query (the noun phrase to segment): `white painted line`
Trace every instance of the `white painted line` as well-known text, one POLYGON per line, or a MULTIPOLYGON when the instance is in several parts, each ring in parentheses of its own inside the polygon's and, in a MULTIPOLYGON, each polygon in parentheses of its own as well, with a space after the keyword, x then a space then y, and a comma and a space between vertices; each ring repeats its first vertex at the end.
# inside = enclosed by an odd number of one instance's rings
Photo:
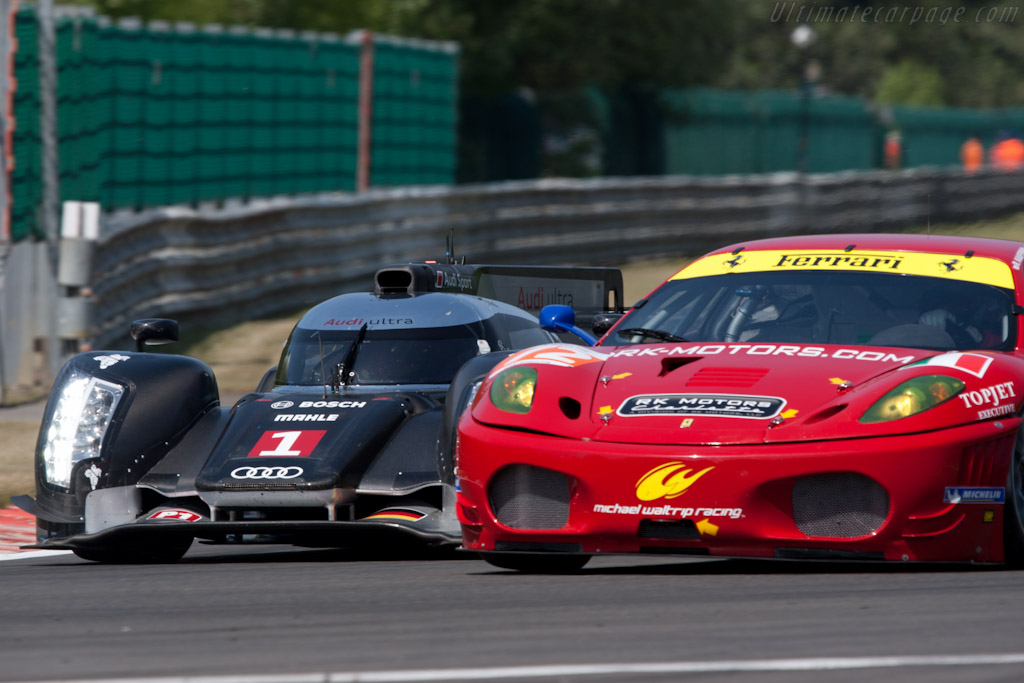
POLYGON ((37 683, 148 683, 405 683, 425 681, 483 681, 499 679, 523 679, 574 676, 604 676, 622 674, 666 674, 849 670, 880 668, 1008 665, 1024 663, 1024 652, 1011 654, 855 657, 644 663, 526 666, 322 673, 201 676, 93 679, 67 679, 32 682, 37 683))
POLYGON ((0 561, 28 559, 68 554, 72 552, 68 550, 37 550, 33 551, 26 551, 0 554, 0 561))

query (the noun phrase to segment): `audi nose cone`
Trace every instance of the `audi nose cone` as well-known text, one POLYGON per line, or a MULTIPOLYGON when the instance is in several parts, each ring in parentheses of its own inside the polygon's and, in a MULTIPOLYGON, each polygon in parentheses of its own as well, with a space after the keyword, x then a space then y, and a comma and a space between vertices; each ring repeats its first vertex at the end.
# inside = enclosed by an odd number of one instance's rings
POLYGON ((291 506, 315 506, 345 502, 387 439, 401 424, 412 407, 402 396, 344 395, 320 399, 305 393, 252 400, 238 404, 226 432, 195 483, 203 501, 215 506, 252 505, 268 507, 291 506))

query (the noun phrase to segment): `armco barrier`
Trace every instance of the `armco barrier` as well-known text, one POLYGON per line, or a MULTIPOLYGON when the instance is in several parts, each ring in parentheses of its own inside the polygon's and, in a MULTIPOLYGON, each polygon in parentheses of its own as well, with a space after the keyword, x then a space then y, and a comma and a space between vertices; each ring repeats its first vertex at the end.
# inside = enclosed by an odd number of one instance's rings
POLYGON ((958 169, 826 174, 800 178, 793 173, 711 178, 702 177, 614 178, 590 180, 545 180, 456 187, 422 187, 375 191, 358 195, 291 198, 213 210, 170 208, 139 214, 106 215, 97 252, 92 346, 125 347, 131 319, 166 315, 192 326, 220 326, 243 319, 296 310, 340 292, 369 289, 372 272, 383 263, 443 257, 446 236, 453 229, 457 253, 476 263, 591 264, 621 263, 632 258, 690 254, 738 240, 802 233, 868 231, 922 227, 928 222, 956 222, 1024 210, 1024 175, 987 172, 966 176, 958 169))
POLYGON ((372 274, 380 264, 444 257, 445 238, 453 229, 457 254, 475 263, 615 265, 635 258, 680 256, 741 240, 793 234, 896 230, 926 226, 926 222, 962 222, 1024 210, 1024 173, 981 172, 966 176, 959 168, 798 176, 790 173, 751 176, 624 178, 528 181, 458 187, 422 186, 354 194, 294 197, 215 208, 170 207, 141 213, 113 213, 102 216, 96 249, 75 251, 26 240, 13 246, 0 279, 0 404, 44 393, 59 366, 60 356, 85 343, 95 348, 131 348, 127 330, 133 318, 176 317, 186 329, 227 325, 241 320, 295 311, 338 293, 369 289, 372 274), (92 283, 58 282, 48 269, 56 254, 93 252, 92 283), (88 339, 76 338, 68 331, 87 315, 88 339), (91 292, 91 307, 74 299, 91 292))

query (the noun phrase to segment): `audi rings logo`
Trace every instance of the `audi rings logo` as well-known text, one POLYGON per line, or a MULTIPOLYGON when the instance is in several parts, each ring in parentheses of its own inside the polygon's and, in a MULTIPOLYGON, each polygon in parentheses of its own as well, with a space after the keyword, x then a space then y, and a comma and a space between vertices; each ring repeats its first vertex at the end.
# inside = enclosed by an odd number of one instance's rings
POLYGON ((280 401, 276 401, 271 404, 271 409, 286 409, 291 407, 295 404, 291 401, 287 400, 282 400, 280 401))
POLYGON ((248 479, 261 480, 284 479, 293 479, 302 475, 304 470, 300 467, 294 466, 245 466, 234 469, 229 476, 235 479, 248 479))

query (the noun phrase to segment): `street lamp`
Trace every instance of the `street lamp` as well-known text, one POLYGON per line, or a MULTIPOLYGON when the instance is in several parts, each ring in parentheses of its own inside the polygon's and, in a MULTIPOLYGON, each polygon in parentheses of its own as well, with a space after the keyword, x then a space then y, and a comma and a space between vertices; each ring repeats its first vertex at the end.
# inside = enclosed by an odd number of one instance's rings
POLYGON ((800 174, 804 174, 807 169, 809 142, 810 114, 810 101, 814 84, 817 79, 820 68, 816 61, 809 58, 809 48, 816 42, 817 36, 813 28, 806 24, 799 24, 792 32, 790 37, 793 44, 800 52, 801 72, 801 100, 800 125, 797 160, 797 169, 800 174))

